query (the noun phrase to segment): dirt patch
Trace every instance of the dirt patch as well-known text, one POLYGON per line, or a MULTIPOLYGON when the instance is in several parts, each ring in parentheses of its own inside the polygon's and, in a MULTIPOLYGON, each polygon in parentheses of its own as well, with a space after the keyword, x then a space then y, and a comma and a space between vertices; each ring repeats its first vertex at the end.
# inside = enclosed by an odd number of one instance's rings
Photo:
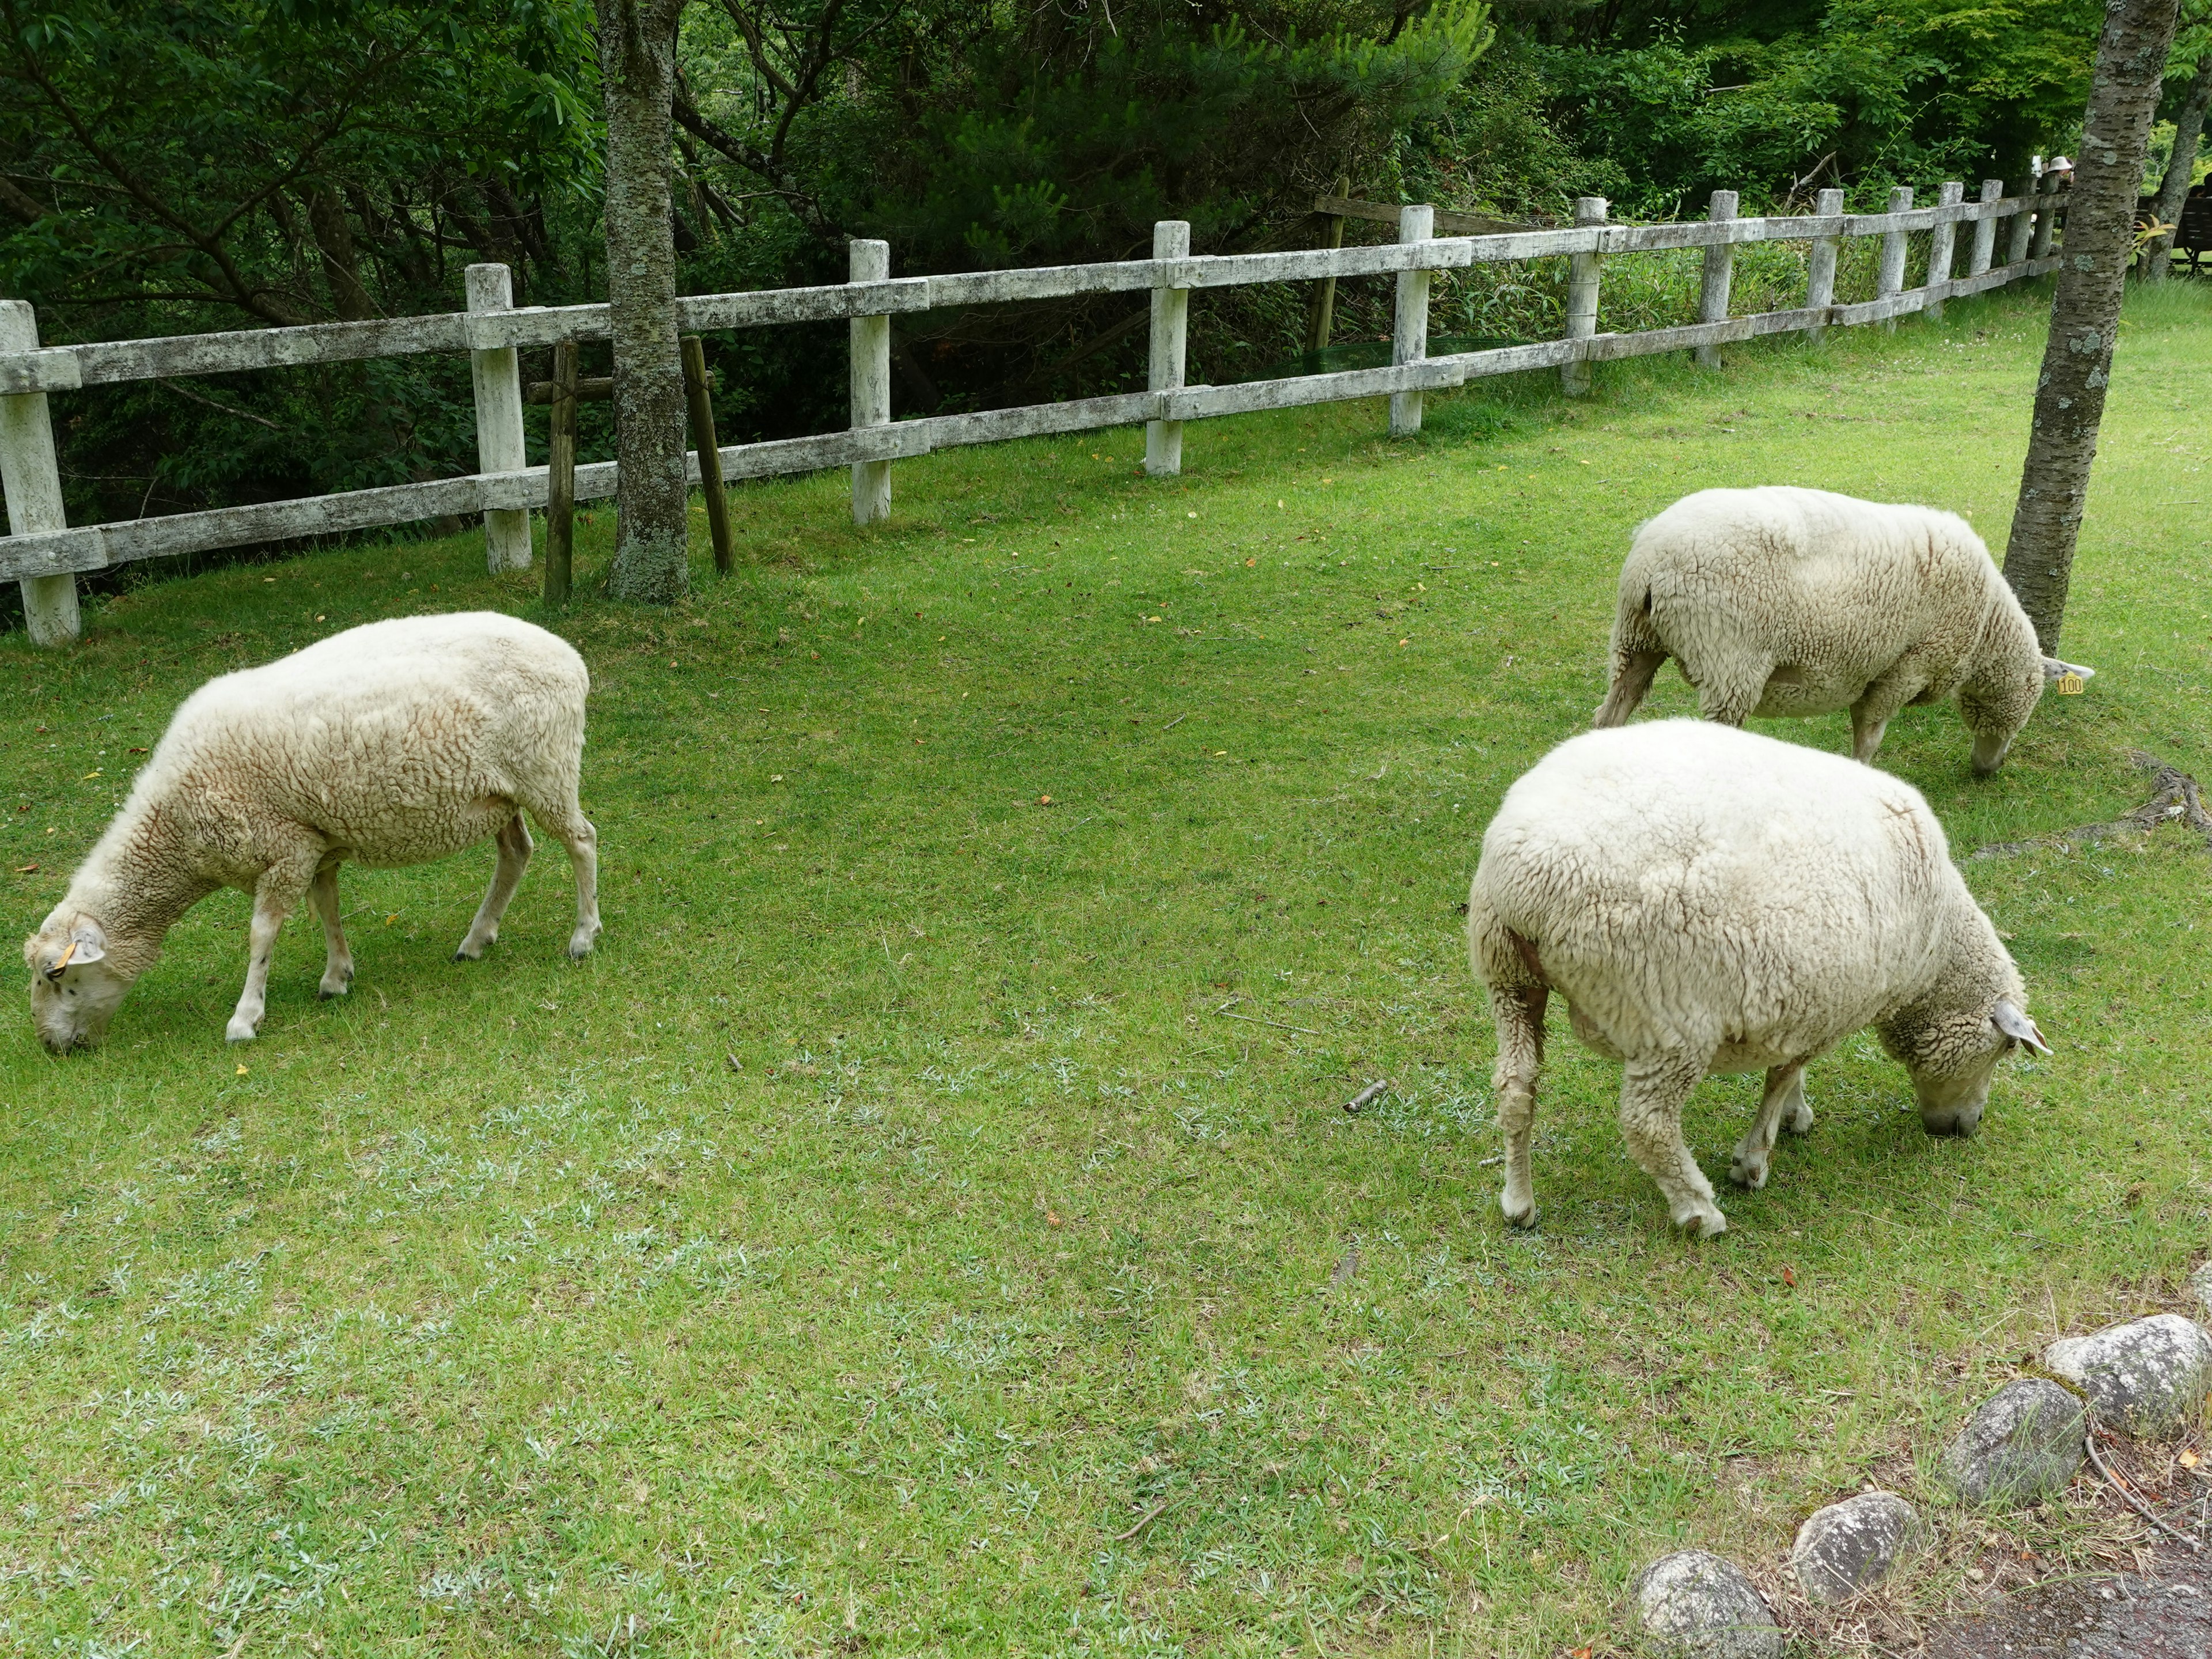
POLYGON ((2212 1653, 2212 1561, 2175 1547, 2154 1557, 2146 1572, 2045 1583, 1998 1597, 1990 1613, 1925 1631, 1925 1645, 1917 1650, 1929 1659, 2204 1659, 2212 1653))

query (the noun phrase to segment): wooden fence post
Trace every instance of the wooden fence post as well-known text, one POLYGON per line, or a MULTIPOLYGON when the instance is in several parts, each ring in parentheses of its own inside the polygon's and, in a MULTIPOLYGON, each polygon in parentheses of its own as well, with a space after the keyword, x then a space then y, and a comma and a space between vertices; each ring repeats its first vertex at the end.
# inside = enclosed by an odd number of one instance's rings
MULTIPOLYGON (((1392 361, 1395 366, 1419 362, 1425 358, 1431 272, 1421 270, 1399 271, 1396 281, 1392 361)), ((1394 392, 1391 396, 1389 428, 1392 436, 1409 436, 1421 430, 1424 396, 1419 390, 1394 392)), ((1434 210, 1431 205, 1409 205, 1400 208, 1399 241, 1402 244, 1425 242, 1433 238, 1434 210)))
POLYGON ((2011 218, 2007 242, 2006 264, 2015 265, 2027 259, 2033 229, 2033 207, 2038 179, 2031 176, 2021 181, 2017 196, 2021 204, 2021 210, 2011 218))
MULTIPOLYGON (((1704 256, 1698 320, 1706 324, 1727 319, 1732 277, 1733 244, 1708 245, 1704 256)), ((1738 216, 1738 193, 1721 189, 1711 193, 1708 217, 1710 221, 1732 221, 1738 216)), ((1719 368, 1722 362, 1719 348, 1716 343, 1694 347, 1694 360, 1701 368, 1719 368)))
MULTIPOLYGON (((1997 221, 1994 218, 1984 217, 1976 221, 1969 254, 1967 276, 1978 276, 1987 272, 1993 259, 1997 221)), ((1985 179, 1981 182, 1979 201, 1985 205, 2001 200, 2003 191, 2002 179, 1985 179)))
MULTIPOLYGON (((1593 252, 1571 255, 1566 298, 1565 337, 1568 340, 1589 339, 1595 335, 1599 307, 1601 255, 1593 252)), ((1593 382, 1589 362, 1578 359, 1560 365, 1561 386, 1565 396, 1586 395, 1593 382)), ((1605 198, 1587 197, 1576 199, 1572 221, 1577 227, 1602 225, 1606 222, 1609 204, 1605 198)))
MULTIPOLYGON (((1177 390, 1184 385, 1188 289, 1156 286, 1151 292, 1148 390, 1156 392, 1177 390)), ((1180 473, 1182 422, 1157 419, 1147 421, 1145 471, 1153 477, 1176 476, 1180 473)), ((1189 228, 1188 222, 1167 221, 1155 223, 1152 255, 1154 260, 1182 259, 1189 257, 1189 228)))
MULTIPOLYGON (((9 532, 18 536, 58 531, 67 524, 46 392, 36 392, 0 396, 0 489, 4 489, 9 532)), ((81 619, 74 574, 65 574, 21 578, 20 586, 28 634, 34 645, 59 646, 80 637, 81 619)), ((33 307, 23 301, 0 300, 0 352, 29 351, 39 347, 33 307)))
POLYGON ((550 608, 568 604, 572 588, 574 470, 577 430, 578 343, 568 339, 555 345, 550 412, 544 570, 543 574, 543 603, 550 608))
MULTIPOLYGON (((1931 230, 1926 287, 1936 289, 1951 279, 1955 252, 1956 221, 1936 224, 1931 230)), ((1960 181, 1943 181, 1939 191, 1939 207, 1952 207, 1963 203, 1964 184, 1960 181)), ((1943 316, 1944 302, 1940 292, 1932 297, 1924 310, 1931 319, 1940 321, 1943 316)))
MULTIPOLYGON (((1316 282, 1310 295, 1308 323, 1307 349, 1311 353, 1327 349, 1332 327, 1336 279, 1333 274, 1316 282)), ((1326 216, 1326 247, 1333 251, 1342 247, 1346 216, 1338 214, 1326 216)), ((1336 183, 1335 195, 1340 200, 1348 196, 1349 176, 1340 176, 1336 183)))
MULTIPOLYGON (((1893 297, 1902 291, 1908 251, 1908 234, 1903 230, 1885 232, 1881 239, 1875 295, 1877 300, 1893 297)), ((1908 211, 1913 204, 1914 191, 1912 186, 1896 186, 1891 190, 1887 210, 1893 214, 1908 211)), ((1886 332, 1895 332, 1898 320, 1893 317, 1884 319, 1882 325, 1886 332)))
MULTIPOLYGON (((1813 237, 1808 252, 1807 305, 1809 309, 1823 309, 1832 305, 1839 242, 1838 236, 1813 237)), ((1844 192, 1839 188, 1820 190, 1816 198, 1815 213, 1818 216, 1837 216, 1844 212, 1844 192)), ((1815 321, 1808 331, 1808 338, 1816 342, 1823 337, 1826 324, 1815 321)))
POLYGON ((2043 175, 2037 195, 2038 209, 2030 253, 2030 258, 2039 260, 2051 254, 2057 223, 2057 208, 2061 192, 2059 189, 2060 175, 2053 171, 2043 175))
MULTIPOLYGON (((850 319, 849 331, 851 426, 854 429, 888 424, 890 417, 890 319, 887 314, 850 319)), ((855 525, 874 524, 889 517, 891 496, 890 461, 855 461, 852 465, 852 512, 855 525)), ((848 243, 848 280, 854 283, 889 280, 889 244, 884 240, 854 240, 848 243)))
MULTIPOLYGON (((513 346, 471 350, 479 469, 486 473, 521 471, 526 465, 518 352, 513 346)), ((488 569, 493 574, 529 568, 532 560, 529 514, 526 508, 497 508, 484 511, 488 569)), ((513 310, 511 270, 504 264, 477 264, 465 268, 467 311, 473 315, 495 314, 513 310)))
POLYGON ((708 520, 715 567, 719 574, 728 575, 733 568, 733 553, 726 493, 724 484, 702 342, 696 334, 680 337, 679 344, 686 387, 688 416, 693 442, 700 456, 702 495, 708 520))

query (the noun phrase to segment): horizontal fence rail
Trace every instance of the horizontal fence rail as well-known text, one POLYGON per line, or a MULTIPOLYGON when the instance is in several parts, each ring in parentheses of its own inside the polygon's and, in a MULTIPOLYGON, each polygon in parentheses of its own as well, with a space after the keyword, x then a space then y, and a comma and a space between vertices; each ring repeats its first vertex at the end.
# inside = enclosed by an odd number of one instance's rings
MULTIPOLYGON (((725 482, 848 465, 871 470, 864 520, 889 511, 889 462, 966 445, 1147 422, 1147 471, 1178 471, 1182 422, 1237 413, 1389 395, 1394 432, 1418 430, 1420 394, 1489 375, 1558 368, 1570 393, 1584 389, 1588 364, 1688 349, 1711 362, 1718 345, 1768 335, 1884 322, 2057 269, 2051 232, 2062 202, 2048 191, 2007 198, 1988 180, 1978 202, 1947 185, 1941 206, 1912 208, 1911 190, 1895 191, 1888 213, 1843 214, 1840 191, 1825 191, 1814 215, 1735 218, 1733 192, 1717 192, 1708 220, 1650 225, 1608 224, 1602 199, 1584 198, 1568 228, 1489 230, 1497 222, 1322 198, 1316 210, 1340 216, 1396 219, 1401 240, 1379 246, 1188 257, 1187 228, 1163 223, 1152 259, 886 279, 887 255, 854 258, 854 280, 835 285, 684 297, 676 308, 682 333, 842 319, 854 322, 855 385, 888 375, 888 318, 897 313, 1119 292, 1153 295, 1153 370, 1147 391, 996 410, 890 422, 878 410, 845 431, 717 449, 725 482), (1194 289, 1385 275, 1399 277, 1393 365, 1219 386, 1182 385, 1184 295, 1194 289), (1425 356, 1428 273, 1563 255, 1572 261, 1566 338, 1466 353, 1425 356), (1705 321, 1631 333, 1594 332, 1600 268, 1610 256, 1706 249, 1705 321), (1725 317, 1727 265, 1735 246, 1785 240, 1814 244, 1805 307, 1725 317), (1883 239, 1876 298, 1859 304, 1832 302, 1837 241, 1862 236, 1883 239), (1933 230, 1929 280, 1901 289, 1905 237, 1933 230), (2014 220, 2004 264, 1994 264, 1997 222, 2014 220), (1971 247, 1965 276, 1949 272, 1959 244, 1971 247), (1436 236, 1437 223, 1485 233, 1436 236)), ((460 313, 39 348, 29 306, 0 301, 0 467, 12 532, 0 541, 0 579, 21 580, 33 637, 49 644, 77 634, 74 576, 143 559, 406 524, 452 514, 484 514, 492 568, 519 568, 530 562, 526 514, 548 504, 548 467, 521 465, 520 349, 608 338, 609 307, 511 307, 504 266, 471 267, 468 310, 460 313), (63 525, 46 394, 133 381, 437 352, 471 354, 483 471, 459 477, 75 528, 63 525)), ((605 499, 616 492, 612 462, 574 468, 574 500, 605 499)))

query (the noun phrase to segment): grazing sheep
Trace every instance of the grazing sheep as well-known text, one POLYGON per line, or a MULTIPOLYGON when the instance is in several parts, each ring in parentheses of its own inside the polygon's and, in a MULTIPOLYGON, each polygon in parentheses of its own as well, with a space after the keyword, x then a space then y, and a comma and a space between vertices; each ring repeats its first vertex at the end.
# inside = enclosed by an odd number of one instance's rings
POLYGON ((1680 1135, 1680 1111, 1705 1073, 1766 1072, 1758 1115, 1735 1153, 1731 1178, 1753 1189, 1764 1185, 1778 1122, 1802 1133, 1813 1121, 1802 1090, 1804 1066, 1846 1036, 1869 1025, 1909 1072, 1929 1133, 1970 1134, 1979 1121, 1997 1059, 2017 1042, 2046 1054, 2012 961, 1949 860, 1944 830, 1916 790, 1855 761, 1717 726, 1678 719, 1571 738, 1516 781, 1486 833, 1468 908, 1471 958, 1489 994, 1500 1048, 1494 1079, 1505 1152, 1504 1214, 1522 1225, 1534 1221, 1529 1149, 1548 993, 1568 999, 1573 1030, 1589 1048, 1625 1063, 1620 1122, 1632 1153, 1666 1194, 1674 1222, 1694 1232, 1719 1233, 1726 1224, 1680 1135))
POLYGON ((26 944, 35 1030, 53 1052, 100 1042, 132 982, 155 962, 167 932, 190 907, 222 886, 253 895, 248 973, 226 1036, 240 1042, 256 1036, 276 938, 289 913, 310 895, 323 922, 328 955, 320 993, 333 997, 349 990, 354 966, 342 928, 336 876, 343 861, 392 867, 436 860, 479 841, 496 838, 497 870, 456 956, 476 960, 490 945, 532 851, 524 811, 568 847, 576 878, 578 917, 568 951, 585 956, 600 929, 596 897, 596 834, 577 798, 589 674, 576 651, 550 633, 501 614, 471 613, 390 620, 343 632, 272 664, 215 678, 185 701, 136 781, 125 805, 74 876, 68 894, 26 944))
POLYGON ((1698 491, 1638 526, 1620 580, 1609 694, 1594 718, 1599 728, 1623 724, 1644 697, 1660 665, 1671 655, 1698 692, 1703 717, 1739 727, 1749 715, 1797 717, 1850 709, 1856 759, 1872 761, 1889 720, 1902 708, 1955 697, 1972 734, 1974 772, 1992 774, 2041 698, 2046 678, 2094 672, 2043 657, 2027 616, 1974 531, 1957 515, 1926 507, 1869 502, 1826 491, 1780 486, 1698 491))

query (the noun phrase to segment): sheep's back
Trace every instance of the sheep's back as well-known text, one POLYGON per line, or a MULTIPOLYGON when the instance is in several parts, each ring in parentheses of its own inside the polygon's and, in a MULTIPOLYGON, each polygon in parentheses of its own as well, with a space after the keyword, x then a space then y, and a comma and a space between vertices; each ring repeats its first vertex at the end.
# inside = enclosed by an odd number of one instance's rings
POLYGON ((368 863, 405 863, 437 856, 487 835, 483 823, 507 816, 495 803, 558 797, 572 788, 582 744, 588 673, 574 649, 548 632, 506 616, 482 613, 393 620, 344 632, 280 660, 210 681, 181 707, 140 781, 216 812, 270 813, 309 826, 368 863))
POLYGON ((1513 786, 1485 836, 1476 884, 1488 914, 1534 945, 1545 976, 1624 1052, 1734 1042, 1808 1053, 1867 1023, 1934 971, 1940 928, 1933 925, 1955 883, 1940 825, 1911 786, 1852 761, 1705 722, 1673 720, 1588 733, 1559 746, 1513 786))

